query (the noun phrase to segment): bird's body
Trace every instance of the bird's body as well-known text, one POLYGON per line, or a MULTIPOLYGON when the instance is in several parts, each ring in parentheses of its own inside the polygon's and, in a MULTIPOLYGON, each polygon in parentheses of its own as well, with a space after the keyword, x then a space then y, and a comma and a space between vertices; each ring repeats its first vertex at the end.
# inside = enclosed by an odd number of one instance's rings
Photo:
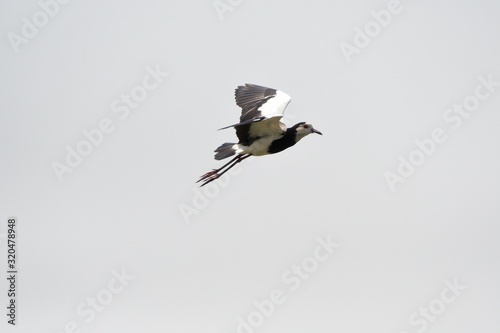
POLYGON ((288 129, 281 121, 285 110, 291 100, 290 96, 279 90, 251 84, 245 84, 245 86, 239 86, 235 91, 236 104, 242 108, 242 112, 239 123, 228 126, 220 129, 235 127, 239 143, 224 143, 215 150, 215 160, 221 160, 237 154, 231 161, 219 169, 215 169, 201 176, 198 181, 204 181, 202 186, 216 179, 242 160, 250 156, 260 156, 280 152, 294 145, 301 139, 311 133, 322 134, 309 124, 301 122, 288 129))

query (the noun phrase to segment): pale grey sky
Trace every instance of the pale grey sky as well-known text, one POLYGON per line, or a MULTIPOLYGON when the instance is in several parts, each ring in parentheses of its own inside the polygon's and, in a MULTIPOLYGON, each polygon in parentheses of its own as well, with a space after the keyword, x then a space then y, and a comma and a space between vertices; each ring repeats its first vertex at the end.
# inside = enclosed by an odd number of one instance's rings
MULTIPOLYGON (((499 199, 500 47, 498 40, 500 4, 494 0, 468 1, 326 1, 292 2, 283 0, 151 1, 104 1, 93 3, 78 1, 0 2, 1 31, 0 130, 2 172, 0 176, 0 268, 5 274, 7 217, 18 217, 18 328, 8 326, 5 306, 1 314, 2 332, 202 332, 346 332, 491 332, 500 329, 499 199), (213 160, 213 150, 223 142, 235 140, 234 131, 216 129, 237 122, 240 111, 234 102, 234 87, 248 82, 280 89, 293 97, 284 117, 288 127, 303 120, 312 123, 324 136, 309 136, 281 154, 247 159, 233 173, 200 190, 194 182, 202 174, 224 162, 213 160)), ((0 304, 7 304, 7 280, 0 280, 0 304)))

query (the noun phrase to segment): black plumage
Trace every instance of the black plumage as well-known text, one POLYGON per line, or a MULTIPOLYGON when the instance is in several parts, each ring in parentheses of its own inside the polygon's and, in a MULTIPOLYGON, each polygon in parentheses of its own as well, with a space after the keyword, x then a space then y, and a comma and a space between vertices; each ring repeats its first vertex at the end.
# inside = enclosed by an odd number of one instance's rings
POLYGON ((268 149, 269 154, 272 154, 280 152, 290 147, 291 147, 297 143, 296 136, 297 132, 297 128, 301 125, 306 124, 303 122, 297 124, 292 127, 287 129, 286 133, 279 139, 272 142, 268 149))

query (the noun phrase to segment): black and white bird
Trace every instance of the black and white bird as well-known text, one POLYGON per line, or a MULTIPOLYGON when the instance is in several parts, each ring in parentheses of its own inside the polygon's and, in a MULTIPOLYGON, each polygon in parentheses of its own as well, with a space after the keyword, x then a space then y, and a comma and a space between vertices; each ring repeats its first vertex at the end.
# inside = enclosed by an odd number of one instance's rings
POLYGON ((246 84, 242 86, 238 86, 235 92, 236 103, 242 110, 239 123, 221 128, 225 129, 235 127, 239 143, 224 143, 215 150, 215 160, 221 160, 236 155, 233 159, 218 169, 214 169, 202 175, 197 182, 202 182, 202 187, 218 178, 238 163, 250 156, 259 156, 277 153, 295 145, 299 140, 312 133, 323 135, 310 124, 305 122, 300 122, 289 128, 281 122, 285 109, 291 100, 290 96, 282 91, 252 84, 246 84))

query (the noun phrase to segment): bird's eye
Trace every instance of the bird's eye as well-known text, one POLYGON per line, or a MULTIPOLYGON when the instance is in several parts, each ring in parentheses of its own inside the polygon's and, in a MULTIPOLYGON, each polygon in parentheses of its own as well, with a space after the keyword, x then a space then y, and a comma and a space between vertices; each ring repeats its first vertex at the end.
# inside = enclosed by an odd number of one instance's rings
POLYGON ((309 128, 309 125, 305 124, 307 125, 303 125, 303 128, 307 128, 305 129, 309 128))

